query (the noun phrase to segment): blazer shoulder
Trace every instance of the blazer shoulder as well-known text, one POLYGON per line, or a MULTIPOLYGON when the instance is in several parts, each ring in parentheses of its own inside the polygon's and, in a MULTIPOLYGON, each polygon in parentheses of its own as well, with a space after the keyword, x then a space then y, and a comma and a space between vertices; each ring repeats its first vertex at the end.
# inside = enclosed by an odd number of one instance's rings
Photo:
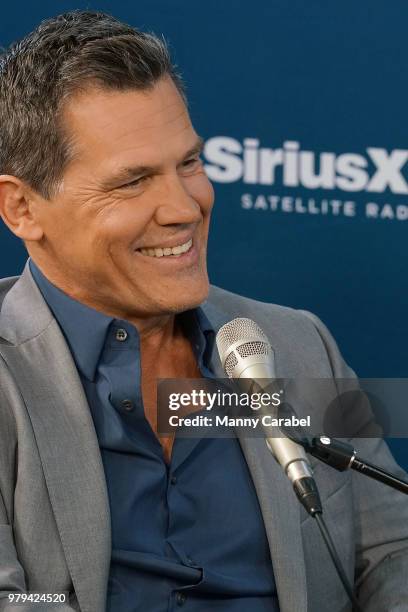
POLYGON ((1 278, 0 281, 0 308, 7 294, 10 290, 13 287, 20 277, 21 276, 14 276, 12 277, 1 278))
POLYGON ((316 315, 307 311, 260 301, 238 295, 212 285, 207 303, 209 314, 222 312, 223 319, 218 315, 218 319, 222 324, 235 318, 242 317, 254 320, 267 335, 279 359, 281 366, 281 371, 292 376, 304 376, 322 377, 349 374, 333 337, 327 328, 316 315))
POLYGON ((232 318, 237 317, 253 317, 262 328, 261 320, 266 319, 267 327, 271 325, 287 326, 300 325, 310 329, 315 327, 319 321, 318 317, 306 311, 273 303, 265 302, 246 297, 223 289, 211 284, 210 292, 207 302, 232 318))

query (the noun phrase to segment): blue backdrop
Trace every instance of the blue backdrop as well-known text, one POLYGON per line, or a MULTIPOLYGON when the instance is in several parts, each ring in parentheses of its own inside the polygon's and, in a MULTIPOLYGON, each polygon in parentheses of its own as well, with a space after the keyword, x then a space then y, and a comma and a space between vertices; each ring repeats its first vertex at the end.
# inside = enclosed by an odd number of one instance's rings
MULTIPOLYGON (((254 0, 247 2, 208 0, 204 3, 158 0, 79 2, 43 2, 37 3, 20 2, 2 7, 0 42, 4 47, 33 28, 42 18, 76 8, 104 9, 140 28, 164 34, 188 86, 191 112, 197 131, 206 139, 205 160, 217 194, 209 252, 211 282, 245 295, 313 311, 324 320, 334 334, 347 361, 363 377, 406 377, 406 363, 408 295, 406 289, 407 250, 404 246, 408 214, 406 97, 408 73, 406 66, 408 4, 373 0, 369 4, 346 0, 341 3, 328 3, 323 0, 254 0)), ((27 255, 20 243, 0 227, 0 276, 20 273, 27 255)), ((398 461, 408 468, 408 442, 402 438, 390 442, 398 461)))

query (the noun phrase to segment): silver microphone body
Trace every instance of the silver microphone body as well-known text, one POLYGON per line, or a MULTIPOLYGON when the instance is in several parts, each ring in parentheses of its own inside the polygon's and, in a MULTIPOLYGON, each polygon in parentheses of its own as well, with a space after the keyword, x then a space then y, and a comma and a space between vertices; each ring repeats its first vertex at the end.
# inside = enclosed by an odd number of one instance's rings
MULTIPOLYGON (((224 325, 217 333, 216 341, 222 365, 228 377, 237 380, 238 385, 248 389, 248 378, 263 390, 270 389, 271 379, 276 379, 274 364, 274 353, 267 337, 258 325, 250 319, 238 318, 224 325)), ((281 436, 273 437, 265 435, 267 447, 281 466, 294 486, 299 497, 299 490, 300 482, 305 483, 305 479, 313 482, 312 471, 308 458, 303 448, 282 434, 281 436)))

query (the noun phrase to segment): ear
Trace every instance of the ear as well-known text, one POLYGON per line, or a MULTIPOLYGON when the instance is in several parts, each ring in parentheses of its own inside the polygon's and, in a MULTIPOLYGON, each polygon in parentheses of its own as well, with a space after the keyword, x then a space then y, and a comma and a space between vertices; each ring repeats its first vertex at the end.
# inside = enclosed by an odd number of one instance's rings
POLYGON ((13 233, 24 241, 38 241, 42 239, 43 235, 43 231, 35 215, 35 201, 36 197, 24 182, 12 175, 0 175, 0 215, 4 222, 13 233))

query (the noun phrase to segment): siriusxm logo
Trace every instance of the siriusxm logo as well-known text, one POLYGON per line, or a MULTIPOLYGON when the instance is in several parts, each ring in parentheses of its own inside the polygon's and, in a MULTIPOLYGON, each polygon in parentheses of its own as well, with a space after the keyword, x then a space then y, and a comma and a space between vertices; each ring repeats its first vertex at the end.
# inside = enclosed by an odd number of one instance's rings
POLYGON ((242 143, 234 138, 223 136, 217 136, 207 140, 204 150, 206 172, 211 180, 222 183, 230 183, 242 180, 245 184, 271 185, 282 184, 286 187, 303 187, 307 189, 323 189, 332 190, 337 189, 348 192, 364 192, 382 193, 388 189, 395 194, 408 194, 408 184, 401 172, 408 160, 408 150, 396 149, 390 152, 382 148, 368 147, 365 155, 350 153, 337 154, 333 152, 316 153, 311 151, 302 151, 298 141, 285 141, 281 148, 274 149, 261 147, 258 138, 245 138, 242 143))

